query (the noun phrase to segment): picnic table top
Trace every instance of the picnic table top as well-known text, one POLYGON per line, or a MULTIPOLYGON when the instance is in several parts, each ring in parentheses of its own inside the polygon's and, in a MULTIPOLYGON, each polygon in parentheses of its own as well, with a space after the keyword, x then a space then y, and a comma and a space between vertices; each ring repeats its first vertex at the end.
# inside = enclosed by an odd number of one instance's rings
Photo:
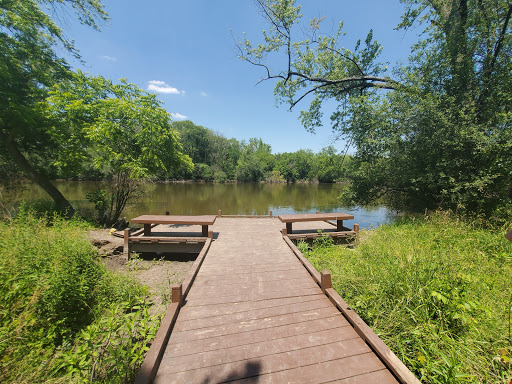
POLYGON ((142 215, 130 220, 134 223, 145 224, 177 224, 200 225, 213 225, 217 217, 216 215, 201 215, 189 216, 167 215, 142 215))
POLYGON ((312 213, 310 214, 297 214, 279 215, 278 217, 281 222, 286 223, 300 222, 309 221, 336 220, 349 220, 354 219, 355 216, 344 213, 312 213))

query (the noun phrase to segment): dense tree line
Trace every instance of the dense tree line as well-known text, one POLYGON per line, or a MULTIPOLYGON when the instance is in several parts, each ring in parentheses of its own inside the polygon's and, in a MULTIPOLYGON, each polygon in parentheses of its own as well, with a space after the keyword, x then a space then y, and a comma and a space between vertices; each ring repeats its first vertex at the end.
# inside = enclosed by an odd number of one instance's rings
POLYGON ((331 146, 324 148, 318 153, 314 153, 310 150, 299 150, 295 152, 273 154, 270 145, 265 143, 260 138, 252 138, 247 142, 238 140, 234 138, 229 139, 204 127, 196 125, 190 121, 177 121, 172 124, 177 131, 179 135, 183 153, 189 156, 194 164, 194 169, 182 167, 158 174, 159 179, 194 180, 224 182, 228 181, 251 182, 267 181, 272 182, 306 182, 310 181, 327 182, 333 182, 345 180, 351 172, 351 157, 338 154, 335 148, 331 146))
POLYGON ((333 129, 355 146, 356 172, 352 175, 351 192, 347 198, 360 205, 382 198, 395 207, 420 210, 438 207, 488 213, 507 203, 506 191, 512 175, 512 71, 512 38, 511 29, 512 3, 504 0, 401 0, 406 9, 397 28, 406 31, 421 31, 420 39, 412 48, 408 63, 398 66, 391 72, 378 59, 383 47, 374 39, 372 30, 350 50, 343 45, 343 22, 334 34, 321 33, 322 17, 301 24, 300 6, 292 0, 256 0, 262 14, 270 25, 259 41, 241 40, 238 44, 240 58, 263 69, 265 80, 277 81, 274 92, 278 100, 294 108, 308 97, 311 105, 299 114, 304 127, 312 131, 323 123, 322 117, 326 107, 334 104, 338 106, 329 112, 333 129))
POLYGON ((75 211, 67 199, 50 181, 53 177, 95 173, 107 180, 114 180, 103 192, 91 197, 99 211, 100 222, 110 224, 116 221, 125 204, 137 191, 137 181, 169 167, 193 167, 190 158, 182 153, 176 132, 171 126, 170 115, 161 106, 161 101, 125 80, 115 83, 100 76, 92 76, 73 71, 63 54, 80 59, 79 54, 71 39, 66 37, 59 25, 73 10, 82 23, 97 29, 108 17, 100 0, 18 0, 0 2, 0 181, 4 188, 0 188, 0 193, 22 177, 28 178, 39 185, 54 201, 57 208, 71 216, 75 211))

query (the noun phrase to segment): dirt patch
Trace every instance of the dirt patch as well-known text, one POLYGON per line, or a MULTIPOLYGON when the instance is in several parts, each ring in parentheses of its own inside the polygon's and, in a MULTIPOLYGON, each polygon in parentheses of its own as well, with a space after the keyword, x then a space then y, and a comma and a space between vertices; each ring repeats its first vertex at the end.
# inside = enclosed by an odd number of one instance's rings
POLYGON ((94 230, 89 232, 88 236, 91 242, 97 249, 102 261, 109 270, 120 273, 126 273, 135 278, 142 284, 148 287, 150 298, 154 303, 152 313, 163 313, 171 301, 171 289, 174 284, 182 283, 190 270, 195 260, 196 255, 178 254, 154 254, 142 255, 127 262, 123 257, 123 238, 112 235, 108 229, 103 230, 94 230))

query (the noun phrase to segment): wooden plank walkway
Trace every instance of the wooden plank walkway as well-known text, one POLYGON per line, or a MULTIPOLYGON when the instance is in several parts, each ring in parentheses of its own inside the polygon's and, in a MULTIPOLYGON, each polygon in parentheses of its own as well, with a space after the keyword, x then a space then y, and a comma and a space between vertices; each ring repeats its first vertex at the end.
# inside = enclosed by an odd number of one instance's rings
POLYGON ((219 383, 224 382, 247 383, 397 383, 397 379, 322 291, 283 239, 280 232, 282 225, 277 219, 257 219, 219 218, 213 228, 215 238, 180 311, 156 374, 154 383, 219 383))

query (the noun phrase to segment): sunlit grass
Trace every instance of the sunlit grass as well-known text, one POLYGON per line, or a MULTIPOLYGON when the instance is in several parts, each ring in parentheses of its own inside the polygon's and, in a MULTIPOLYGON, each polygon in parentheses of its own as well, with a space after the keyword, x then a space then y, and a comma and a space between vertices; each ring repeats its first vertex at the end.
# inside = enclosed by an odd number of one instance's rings
POLYGON ((145 289, 128 276, 112 274, 99 262, 97 254, 86 236, 89 225, 80 220, 64 220, 56 216, 49 218, 38 218, 20 209, 16 220, 9 222, 0 222, 0 325, 0 383, 61 383, 84 382, 131 383, 147 350, 148 341, 153 338, 159 323, 150 316, 145 289))
POLYGON ((510 318, 512 299, 512 244, 503 238, 503 229, 489 229, 447 214, 436 214, 422 219, 409 219, 362 233, 360 243, 355 249, 333 246, 327 241, 321 241, 310 251, 303 243, 300 247, 318 270, 328 269, 332 272, 333 286, 339 293, 422 381, 428 383, 472 382, 491 383, 508 383, 512 380, 510 318))

